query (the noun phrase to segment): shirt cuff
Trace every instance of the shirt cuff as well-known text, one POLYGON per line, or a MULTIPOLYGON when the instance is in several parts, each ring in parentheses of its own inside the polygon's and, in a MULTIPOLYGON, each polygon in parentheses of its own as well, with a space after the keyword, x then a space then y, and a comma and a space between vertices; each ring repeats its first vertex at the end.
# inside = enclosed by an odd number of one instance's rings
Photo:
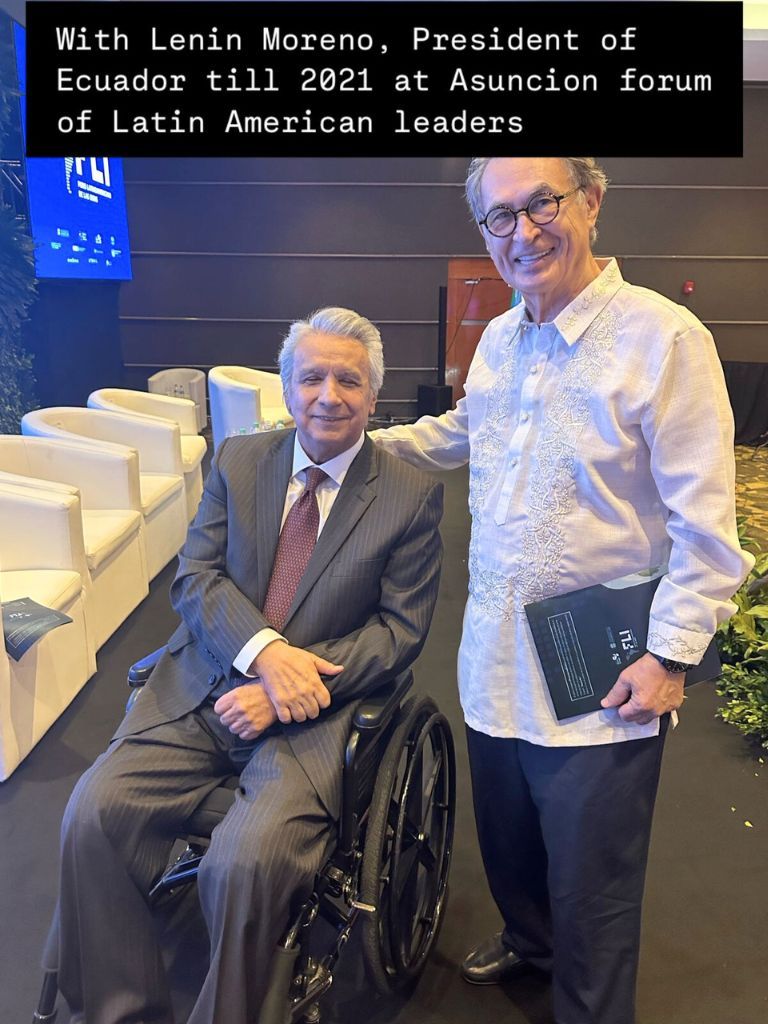
POLYGON ((233 667, 243 675, 249 678, 256 678, 249 671, 251 664, 266 646, 276 640, 287 642, 286 638, 271 628, 264 628, 258 632, 247 642, 233 661, 233 667))
POLYGON ((659 620, 650 616, 647 644, 647 649, 651 653, 690 665, 697 665, 701 660, 711 640, 711 635, 697 631, 680 628, 659 620))

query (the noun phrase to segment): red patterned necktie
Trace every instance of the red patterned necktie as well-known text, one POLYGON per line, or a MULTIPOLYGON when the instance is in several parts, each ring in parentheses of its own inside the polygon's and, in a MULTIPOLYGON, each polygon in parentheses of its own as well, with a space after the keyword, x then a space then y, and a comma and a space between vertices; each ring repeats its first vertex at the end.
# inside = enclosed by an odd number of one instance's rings
POLYGON ((316 466, 306 470, 305 489, 290 509, 281 531, 263 609, 263 615, 276 630, 282 629, 300 581, 306 569, 317 539, 320 519, 316 488, 328 475, 316 466))

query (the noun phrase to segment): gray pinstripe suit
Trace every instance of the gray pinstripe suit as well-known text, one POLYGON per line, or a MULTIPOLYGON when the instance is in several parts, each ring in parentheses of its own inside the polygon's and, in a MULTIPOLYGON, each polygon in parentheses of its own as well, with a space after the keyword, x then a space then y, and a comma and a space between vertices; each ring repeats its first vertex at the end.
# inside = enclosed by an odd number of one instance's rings
POLYGON ((117 730, 111 747, 80 780, 67 807, 62 832, 62 880, 59 911, 59 983, 74 1013, 84 1011, 87 1024, 172 1021, 166 981, 150 914, 142 896, 163 868, 174 835, 197 804, 236 765, 242 784, 233 809, 215 833, 197 884, 210 939, 212 961, 189 1024, 244 1024, 254 1018, 263 994, 269 959, 298 893, 309 886, 331 843, 340 801, 340 767, 355 700, 413 661, 423 645, 437 596, 441 547, 437 528, 442 510, 442 486, 365 442, 349 470, 312 555, 282 631, 289 642, 346 667, 329 683, 332 707, 313 722, 274 727, 252 744, 234 738, 213 713, 209 695, 243 681, 232 662, 249 638, 267 624, 261 613, 277 542, 293 452, 293 431, 226 440, 216 454, 196 519, 189 532, 171 594, 182 620, 140 699, 117 730))

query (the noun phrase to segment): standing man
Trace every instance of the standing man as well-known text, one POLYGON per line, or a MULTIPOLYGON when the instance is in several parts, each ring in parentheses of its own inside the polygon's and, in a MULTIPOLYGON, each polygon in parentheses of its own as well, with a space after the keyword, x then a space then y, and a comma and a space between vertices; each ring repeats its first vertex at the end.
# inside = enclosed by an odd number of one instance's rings
POLYGON ((462 965, 466 981, 491 985, 530 965, 552 972, 555 1018, 558 1024, 632 1024, 644 877, 663 743, 670 712, 682 705, 685 668, 699 662, 717 626, 736 609, 730 600, 752 563, 740 549, 735 526, 732 416, 712 336, 688 310, 653 292, 624 282, 615 260, 597 260, 590 251, 607 179, 593 158, 476 158, 469 167, 467 199, 499 274, 524 300, 488 324, 471 364, 463 397, 453 412, 375 434, 376 443, 416 465, 446 470, 469 462, 472 529, 469 558, 470 583, 457 668, 466 721, 478 834, 490 886, 505 923, 504 931, 473 950, 462 965), (524 613, 525 604, 666 562, 670 566, 655 595, 648 629, 648 653, 622 672, 599 712, 557 721, 524 613))
POLYGON ((194 810, 224 777, 240 775, 234 805, 215 830, 198 875, 198 893, 210 940, 210 964, 188 1024, 249 1024, 258 1017, 274 949, 287 926, 290 905, 309 889, 332 844, 340 808, 343 755, 356 701, 408 667, 422 649, 437 596, 441 551, 438 525, 442 510, 442 486, 375 448, 363 432, 385 374, 381 341, 377 327, 353 311, 332 306, 292 325, 279 355, 284 394, 297 429, 225 440, 216 453, 198 511, 183 548, 170 596, 181 620, 149 681, 108 748, 76 786, 64 816, 58 929, 52 934, 59 951, 59 984, 76 1020, 94 1024, 166 1024, 174 1018, 161 954, 146 895, 165 867, 172 844, 194 810))

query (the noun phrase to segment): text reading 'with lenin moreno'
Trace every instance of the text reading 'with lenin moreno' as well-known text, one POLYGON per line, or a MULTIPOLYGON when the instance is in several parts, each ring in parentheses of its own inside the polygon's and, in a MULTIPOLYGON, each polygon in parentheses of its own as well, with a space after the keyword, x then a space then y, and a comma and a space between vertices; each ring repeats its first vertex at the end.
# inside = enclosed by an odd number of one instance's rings
POLYGON ((565 151, 597 151, 610 156, 739 156, 742 150, 742 5, 726 2, 416 3, 102 3, 28 2, 28 156, 59 156, 87 150, 127 156, 302 156, 312 151, 327 156, 453 156, 490 149, 499 155, 551 155, 565 151))

